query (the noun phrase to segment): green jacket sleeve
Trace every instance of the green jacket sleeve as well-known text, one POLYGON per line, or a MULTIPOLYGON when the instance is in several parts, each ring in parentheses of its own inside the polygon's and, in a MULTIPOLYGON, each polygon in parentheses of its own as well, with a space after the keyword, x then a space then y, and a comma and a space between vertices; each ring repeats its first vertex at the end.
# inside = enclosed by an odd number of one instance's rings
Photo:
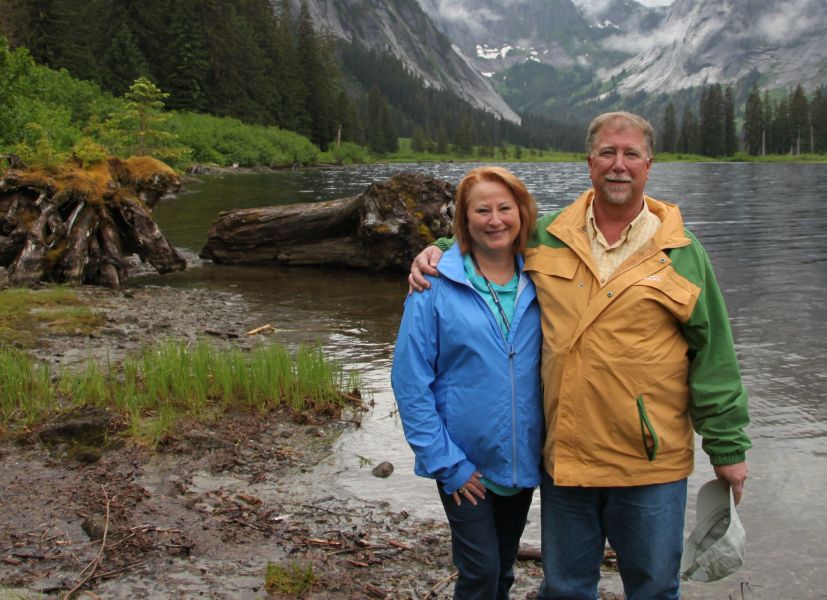
POLYGON ((453 236, 449 238, 440 238, 436 240, 433 244, 437 247, 443 252, 449 249, 453 244, 455 240, 453 236))
POLYGON ((690 413, 695 430, 702 438, 702 446, 713 465, 726 465, 743 462, 751 443, 745 431, 749 422, 747 392, 742 383, 728 313, 707 253, 691 233, 687 233, 693 243, 685 248, 674 249, 671 253, 674 269, 702 289, 690 319, 683 325, 683 334, 690 347, 689 387, 691 396, 690 413))

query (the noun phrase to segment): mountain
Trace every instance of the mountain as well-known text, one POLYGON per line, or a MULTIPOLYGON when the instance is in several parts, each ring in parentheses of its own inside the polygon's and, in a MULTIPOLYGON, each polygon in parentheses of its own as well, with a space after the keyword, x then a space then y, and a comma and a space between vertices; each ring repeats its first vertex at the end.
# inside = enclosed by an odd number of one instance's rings
POLYGON ((307 0, 308 7, 316 25, 331 32, 336 37, 359 44, 366 48, 390 53, 402 62, 408 70, 427 85, 436 89, 452 91, 475 107, 484 109, 512 122, 519 123, 520 118, 495 90, 492 85, 431 21, 415 0, 307 0))
POLYGON ((593 49, 589 29, 575 5, 569 0, 419 0, 420 5, 442 31, 467 55, 471 57, 478 69, 489 75, 527 61, 563 67, 571 66, 593 49))
POLYGON ((760 75, 758 82, 760 87, 774 89, 802 83, 807 88, 812 89, 827 82, 827 53, 824 46, 824 39, 827 32, 827 3, 823 0, 780 0, 770 3, 760 0, 676 0, 653 35, 641 46, 641 40, 621 35, 602 43, 622 48, 637 50, 637 54, 605 73, 604 78, 614 76, 619 79, 618 90, 621 94, 643 91, 652 92, 670 92, 707 83, 729 83, 736 82, 756 72, 760 75))

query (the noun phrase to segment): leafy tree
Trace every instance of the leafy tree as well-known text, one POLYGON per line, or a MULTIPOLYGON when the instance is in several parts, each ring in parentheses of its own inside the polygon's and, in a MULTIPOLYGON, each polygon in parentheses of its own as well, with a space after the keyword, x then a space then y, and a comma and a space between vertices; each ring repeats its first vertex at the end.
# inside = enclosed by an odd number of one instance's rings
POLYGON ((0 147, 19 141, 25 121, 25 110, 23 97, 26 91, 27 83, 34 65, 26 50, 21 48, 11 52, 4 37, 0 37, 0 147))
POLYGON ((667 152, 675 152, 677 145, 677 125, 674 105, 670 99, 664 111, 663 125, 662 132, 660 136, 660 146, 662 151, 667 152))
POLYGON ((764 110, 760 92, 755 84, 754 84, 747 99, 745 107, 745 115, 743 127, 743 137, 747 152, 753 156, 761 155, 765 154, 765 133, 764 110))

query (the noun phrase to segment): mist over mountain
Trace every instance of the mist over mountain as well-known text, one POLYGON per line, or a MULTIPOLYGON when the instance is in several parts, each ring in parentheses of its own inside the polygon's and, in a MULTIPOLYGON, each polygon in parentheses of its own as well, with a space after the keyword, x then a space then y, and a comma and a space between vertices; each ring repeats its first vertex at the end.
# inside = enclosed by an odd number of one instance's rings
POLYGON ((669 9, 662 23, 645 39, 620 34, 603 42, 624 50, 635 52, 634 56, 602 74, 602 78, 614 76, 623 77, 618 86, 620 93, 631 93, 642 90, 652 92, 670 92, 707 83, 732 83, 757 72, 760 86, 773 89, 802 83, 809 90, 827 82, 827 52, 824 41, 827 30, 827 3, 823 0, 785 0, 769 3, 759 0, 677 0, 669 9))
POLYGON ((633 0, 358 0, 308 0, 319 25, 329 27, 338 36, 393 55, 431 87, 452 90, 476 106, 512 120, 519 114, 537 114, 559 119, 586 119, 602 110, 621 108, 661 110, 654 104, 676 94, 694 98, 699 87, 714 83, 736 85, 741 101, 753 81, 764 89, 782 89, 802 83, 808 91, 827 83, 827 2, 820 0, 678 0, 666 7, 650 7, 633 0))
POLYGON ((409 71, 420 78, 428 86, 443 90, 450 90, 476 107, 484 109, 510 121, 519 122, 520 118, 496 91, 490 83, 433 23, 415 0, 366 1, 362 0, 306 0, 316 24, 344 40, 357 43, 366 48, 390 53, 402 62, 409 71))

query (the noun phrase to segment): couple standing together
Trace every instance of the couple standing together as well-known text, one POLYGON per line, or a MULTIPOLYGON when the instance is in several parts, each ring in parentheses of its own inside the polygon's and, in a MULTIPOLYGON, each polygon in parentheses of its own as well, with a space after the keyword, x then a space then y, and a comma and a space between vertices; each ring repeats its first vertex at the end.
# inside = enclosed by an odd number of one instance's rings
POLYGON ((628 112, 600 114, 588 127, 587 150, 592 188, 567 207, 538 219, 536 205, 522 182, 504 168, 482 167, 470 171, 456 189, 455 243, 443 239, 416 258, 410 280, 419 291, 408 297, 396 345, 392 383, 407 440, 416 454, 416 473, 434 479, 451 528, 453 559, 459 572, 454 598, 507 599, 514 579, 513 567, 534 488, 540 484, 543 577, 538 599, 596 599, 606 539, 615 551, 626 595, 631 600, 678 599, 688 476, 693 468, 693 429, 698 433, 718 479, 739 502, 747 474, 747 396, 741 380, 726 308, 706 251, 684 226, 678 207, 643 195, 653 158, 654 130, 647 121, 628 112))

